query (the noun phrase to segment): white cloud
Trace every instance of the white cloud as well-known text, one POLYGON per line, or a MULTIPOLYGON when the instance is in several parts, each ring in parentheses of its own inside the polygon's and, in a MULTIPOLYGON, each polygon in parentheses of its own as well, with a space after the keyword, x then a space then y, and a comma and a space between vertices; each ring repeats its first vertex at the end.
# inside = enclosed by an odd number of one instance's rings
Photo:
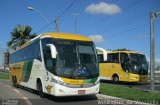
POLYGON ((99 43, 104 42, 104 39, 102 35, 92 35, 88 36, 90 38, 95 42, 99 43))
POLYGON ((101 2, 96 4, 94 3, 91 4, 85 8, 85 12, 87 12, 91 14, 101 14, 110 15, 114 15, 122 12, 121 8, 117 5, 115 4, 110 4, 106 2, 101 2))

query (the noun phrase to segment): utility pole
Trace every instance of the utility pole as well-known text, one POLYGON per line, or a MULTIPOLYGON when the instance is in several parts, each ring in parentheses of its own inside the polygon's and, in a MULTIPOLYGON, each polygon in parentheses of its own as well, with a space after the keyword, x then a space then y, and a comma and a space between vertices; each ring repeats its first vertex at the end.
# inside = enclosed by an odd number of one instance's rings
POLYGON ((155 63, 154 60, 155 62, 154 56, 154 52, 155 54, 154 49, 154 18, 155 14, 151 12, 150 15, 150 91, 153 92, 154 90, 154 73, 155 63))
POLYGON ((159 14, 160 16, 160 12, 151 12, 150 15, 150 91, 153 92, 154 92, 154 86, 155 88, 154 83, 154 76, 155 62, 155 56, 154 41, 154 18, 158 16, 159 14))
POLYGON ((75 18, 74 26, 75 32, 76 34, 77 32, 77 16, 81 16, 80 15, 79 13, 74 13, 76 14, 73 14, 75 18))
POLYGON ((56 25, 56 32, 58 32, 58 18, 57 16, 55 21, 56 25))

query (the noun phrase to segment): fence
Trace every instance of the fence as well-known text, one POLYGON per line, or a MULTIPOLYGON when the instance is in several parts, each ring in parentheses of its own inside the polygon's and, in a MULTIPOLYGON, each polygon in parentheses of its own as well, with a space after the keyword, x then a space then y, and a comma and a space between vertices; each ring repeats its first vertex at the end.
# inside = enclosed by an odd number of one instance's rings
MULTIPOLYGON (((155 71, 154 74, 155 83, 160 83, 160 71, 155 71)), ((148 75, 148 82, 150 79, 150 72, 148 75)))

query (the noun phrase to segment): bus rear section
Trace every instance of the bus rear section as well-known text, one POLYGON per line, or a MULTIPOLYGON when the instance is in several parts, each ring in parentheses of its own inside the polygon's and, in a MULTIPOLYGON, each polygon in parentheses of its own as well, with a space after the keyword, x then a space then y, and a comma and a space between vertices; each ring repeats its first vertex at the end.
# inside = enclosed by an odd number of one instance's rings
POLYGON ((107 80, 111 80, 116 83, 120 81, 131 82, 140 82, 147 83, 148 81, 148 63, 144 54, 139 53, 132 51, 125 51, 121 50, 123 51, 111 51, 107 52, 107 60, 104 60, 103 56, 104 56, 102 51, 98 51, 99 64, 100 72, 100 78, 103 79, 107 80))

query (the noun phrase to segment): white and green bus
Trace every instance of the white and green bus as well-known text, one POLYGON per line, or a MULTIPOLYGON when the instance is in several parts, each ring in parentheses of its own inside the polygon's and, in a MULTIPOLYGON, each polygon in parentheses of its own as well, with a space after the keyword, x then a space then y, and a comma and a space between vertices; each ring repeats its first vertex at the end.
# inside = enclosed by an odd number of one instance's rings
POLYGON ((88 95, 93 95, 99 92, 99 72, 96 51, 93 41, 89 38, 84 36, 70 34, 60 33, 44 33, 31 40, 22 46, 12 53, 10 55, 10 62, 9 66, 10 72, 10 76, 12 80, 14 86, 20 85, 26 87, 39 91, 40 97, 44 97, 46 93, 47 94, 58 96, 65 96, 88 95))

